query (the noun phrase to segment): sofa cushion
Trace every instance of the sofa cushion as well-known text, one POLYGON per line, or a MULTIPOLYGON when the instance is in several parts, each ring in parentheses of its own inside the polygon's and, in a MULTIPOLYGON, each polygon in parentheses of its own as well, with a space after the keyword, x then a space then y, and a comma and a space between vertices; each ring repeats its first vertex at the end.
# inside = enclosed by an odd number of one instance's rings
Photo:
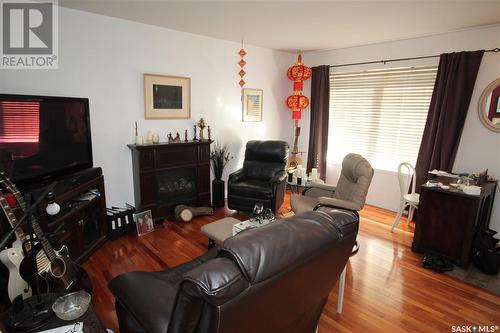
POLYGON ((288 150, 288 144, 283 141, 249 141, 246 146, 245 157, 243 168, 248 178, 264 180, 268 180, 275 176, 277 172, 284 170, 287 162, 288 150))
POLYGON ((269 199, 273 197, 273 190, 269 181, 256 179, 250 179, 248 178, 241 181, 229 184, 229 191, 230 191, 239 196, 255 198, 264 198, 269 199))
POLYGON ((123 274, 111 280, 109 284, 109 288, 115 296, 117 301, 135 320, 146 332, 166 332, 169 325, 170 318, 167 314, 172 313, 180 283, 187 272, 209 260, 217 256, 217 249, 214 248, 196 259, 184 264, 168 270, 157 272, 131 272, 123 274), (157 295, 161 289, 161 297, 156 297, 152 298, 151 295, 157 295))
POLYGON ((221 246, 220 255, 231 257, 236 261, 248 281, 253 284, 258 283, 274 275, 300 265, 333 246, 337 246, 336 240, 355 233, 356 228, 348 229, 347 225, 357 226, 358 218, 357 213, 335 210, 331 210, 327 212, 313 211, 292 217, 258 228, 246 230, 226 240, 221 246), (341 221, 339 226, 337 219, 341 221))

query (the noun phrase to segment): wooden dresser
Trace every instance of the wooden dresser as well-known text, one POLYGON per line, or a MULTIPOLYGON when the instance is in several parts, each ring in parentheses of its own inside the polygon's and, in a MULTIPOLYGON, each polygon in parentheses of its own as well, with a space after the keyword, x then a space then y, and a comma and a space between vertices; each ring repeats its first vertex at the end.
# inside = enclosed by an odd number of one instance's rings
POLYGON ((132 153, 134 188, 135 204, 137 211, 151 210, 155 221, 161 221, 164 217, 173 217, 175 205, 182 204, 200 206, 210 205, 210 145, 212 141, 206 140, 204 141, 191 141, 175 143, 146 144, 142 145, 128 145, 132 153))
MULTIPOLYGON (((443 255, 458 265, 465 268, 469 264, 472 247, 472 243, 476 230, 483 226, 488 228, 495 194, 496 182, 488 182, 482 186, 481 195, 469 195, 455 189, 445 190, 438 187, 421 186, 420 200, 412 250, 418 252, 433 251, 443 255)), ((438 180, 447 183, 442 178, 438 180)))

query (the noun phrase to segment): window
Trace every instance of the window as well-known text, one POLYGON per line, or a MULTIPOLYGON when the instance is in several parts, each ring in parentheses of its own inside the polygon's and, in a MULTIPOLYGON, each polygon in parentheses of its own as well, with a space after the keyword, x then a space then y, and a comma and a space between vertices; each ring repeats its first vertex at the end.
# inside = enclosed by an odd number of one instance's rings
POLYGON ((39 132, 39 120, 40 102, 26 102, 4 101, 0 101, 0 143, 17 143, 21 142, 26 143, 34 143, 38 142, 39 132))
POLYGON ((383 170, 396 171, 398 164, 404 161, 415 165, 431 99, 438 67, 413 67, 411 68, 398 68, 339 73, 331 72, 330 77, 330 101, 328 161, 335 163, 341 162, 345 155, 349 153, 358 153, 368 159, 374 168, 383 170))

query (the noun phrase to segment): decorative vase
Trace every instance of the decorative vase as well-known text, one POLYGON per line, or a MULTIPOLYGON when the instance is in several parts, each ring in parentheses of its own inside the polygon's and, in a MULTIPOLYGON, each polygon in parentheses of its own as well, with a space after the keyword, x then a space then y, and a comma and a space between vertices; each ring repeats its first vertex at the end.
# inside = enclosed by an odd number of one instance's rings
POLYGON ((214 179, 212 182, 212 206, 215 207, 224 207, 225 203, 224 199, 225 191, 225 182, 222 180, 218 179, 214 179))

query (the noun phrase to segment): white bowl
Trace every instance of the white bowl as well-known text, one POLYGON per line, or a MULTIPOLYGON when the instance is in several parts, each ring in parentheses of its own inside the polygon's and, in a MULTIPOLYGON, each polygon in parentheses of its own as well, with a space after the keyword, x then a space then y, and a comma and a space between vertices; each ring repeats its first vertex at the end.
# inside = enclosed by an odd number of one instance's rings
POLYGON ((52 308, 54 312, 59 318, 63 320, 70 321, 78 318, 84 314, 87 310, 90 304, 91 300, 91 295, 82 289, 81 291, 71 293, 64 295, 60 297, 53 303, 52 308))

